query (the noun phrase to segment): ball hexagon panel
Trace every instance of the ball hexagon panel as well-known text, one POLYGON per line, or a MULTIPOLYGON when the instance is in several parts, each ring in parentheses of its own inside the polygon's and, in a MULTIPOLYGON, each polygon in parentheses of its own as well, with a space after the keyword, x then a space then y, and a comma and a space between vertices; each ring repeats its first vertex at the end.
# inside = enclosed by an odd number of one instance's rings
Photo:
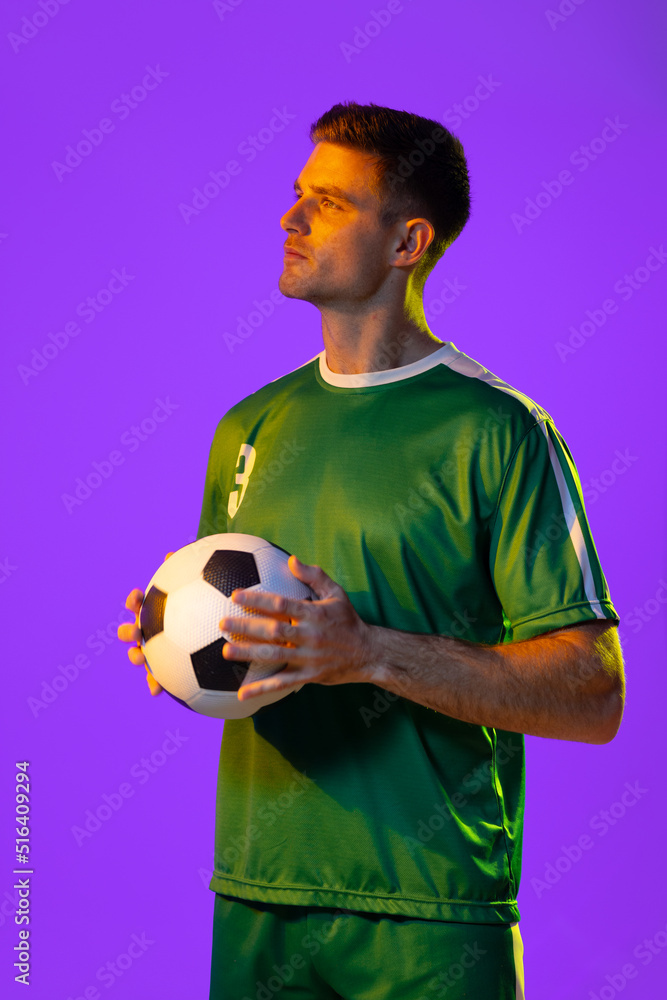
POLYGON ((199 577, 169 593, 164 616, 164 628, 172 640, 188 654, 196 652, 222 636, 219 624, 220 620, 227 615, 230 607, 234 603, 227 600, 224 595, 199 577))
POLYGON ((254 554, 261 582, 261 586, 254 588, 261 591, 282 593, 288 597, 298 599, 312 599, 312 592, 310 588, 294 576, 288 567, 288 558, 278 558, 274 546, 258 549, 254 554))
POLYGON ((199 689, 193 669, 189 653, 163 631, 154 636, 143 645, 143 652, 151 673, 164 688, 168 685, 171 694, 187 702, 199 689), (156 664, 161 662, 169 664, 169 675, 168 680, 162 677, 158 668, 151 665, 151 659, 156 664))
POLYGON ((244 682, 247 684, 270 677, 284 669, 288 665, 284 662, 279 663, 273 662, 266 663, 260 660, 255 660, 250 663, 244 682))
MULTIPOLYGON (((190 701, 188 707, 200 713, 214 718, 227 719, 237 719, 247 717, 248 709, 248 702, 239 702, 235 695, 222 695, 201 690, 190 701)), ((270 693, 256 696, 251 700, 253 713, 265 706, 273 704, 287 696, 300 690, 304 685, 300 685, 278 694, 270 693)))
POLYGON ((248 588, 260 583, 260 578, 254 556, 251 552, 219 549, 210 556, 202 572, 202 578, 208 583, 229 598, 234 590, 248 588))
POLYGON ((166 604, 167 594, 155 586, 151 586, 143 601, 140 611, 140 626, 143 638, 146 642, 164 629, 164 612, 166 604))
POLYGON ((191 543, 178 550, 178 559, 174 558, 176 553, 161 564, 149 583, 155 585, 168 595, 190 580, 199 579, 203 567, 217 546, 207 540, 202 539, 197 542, 191 543))
POLYGON ((191 654, 191 662, 200 688, 217 691, 236 691, 241 687, 248 671, 249 661, 236 661, 223 658, 222 650, 227 641, 223 635, 221 638, 191 654))

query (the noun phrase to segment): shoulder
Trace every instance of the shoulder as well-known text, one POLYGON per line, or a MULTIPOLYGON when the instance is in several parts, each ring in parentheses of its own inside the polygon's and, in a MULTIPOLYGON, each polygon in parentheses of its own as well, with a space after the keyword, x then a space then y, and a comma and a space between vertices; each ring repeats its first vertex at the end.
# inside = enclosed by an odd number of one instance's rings
POLYGON ((319 361, 319 353, 292 370, 272 380, 236 402, 225 413, 218 423, 216 433, 220 432, 222 428, 228 429, 230 424, 235 423, 243 424, 247 418, 251 418, 253 422, 260 418, 263 411, 284 403, 291 396, 302 386, 313 381, 313 365, 319 361))
POLYGON ((503 379, 451 344, 452 350, 443 363, 455 376, 461 390, 470 399, 470 403, 483 409, 488 406, 495 407, 498 414, 508 414, 528 431, 540 421, 553 421, 550 413, 534 399, 526 393, 503 379))
POLYGON ((524 391, 497 375, 450 343, 438 367, 433 386, 437 399, 434 403, 436 414, 446 415, 450 439, 454 441, 453 449, 462 462, 465 458, 476 466, 480 465, 502 477, 521 444, 533 432, 543 437, 547 427, 553 427, 553 420, 548 411, 524 391))

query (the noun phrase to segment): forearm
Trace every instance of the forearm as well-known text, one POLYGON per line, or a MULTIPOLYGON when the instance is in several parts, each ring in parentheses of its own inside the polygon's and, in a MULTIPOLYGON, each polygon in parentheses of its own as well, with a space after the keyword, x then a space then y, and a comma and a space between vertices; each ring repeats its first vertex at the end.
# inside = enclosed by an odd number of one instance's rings
POLYGON ((613 738, 621 721, 623 702, 622 664, 618 639, 610 623, 590 623, 596 642, 590 643, 590 629, 585 636, 576 628, 558 630, 532 639, 500 645, 484 645, 438 635, 413 634, 372 625, 372 654, 367 678, 382 688, 465 722, 536 736, 603 744, 613 738))

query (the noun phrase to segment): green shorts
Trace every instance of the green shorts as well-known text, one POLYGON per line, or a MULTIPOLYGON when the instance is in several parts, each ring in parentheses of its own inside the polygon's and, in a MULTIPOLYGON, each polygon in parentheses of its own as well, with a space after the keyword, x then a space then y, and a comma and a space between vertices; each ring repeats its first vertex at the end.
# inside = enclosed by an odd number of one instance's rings
POLYGON ((405 1000, 523 1000, 523 950, 518 924, 460 923, 318 907, 262 903, 215 893, 210 1000, 405 1000))

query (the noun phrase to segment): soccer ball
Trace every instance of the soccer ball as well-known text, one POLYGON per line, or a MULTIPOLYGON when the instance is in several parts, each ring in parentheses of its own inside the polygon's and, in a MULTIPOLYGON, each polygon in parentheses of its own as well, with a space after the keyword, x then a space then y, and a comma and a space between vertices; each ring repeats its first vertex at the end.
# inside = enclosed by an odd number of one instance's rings
POLYGON ((171 697, 192 710, 208 716, 225 719, 246 717, 300 689, 303 685, 284 691, 266 693, 241 702, 236 693, 242 684, 271 676, 285 667, 285 663, 228 660, 222 657, 222 649, 227 641, 251 641, 246 636, 220 630, 219 623, 223 617, 256 617, 262 614, 237 604, 229 599, 235 588, 277 593, 290 598, 313 600, 317 595, 293 575, 288 566, 289 553, 262 538, 242 533, 222 533, 204 537, 179 549, 161 565, 148 584, 140 611, 141 644, 150 672, 171 697))

